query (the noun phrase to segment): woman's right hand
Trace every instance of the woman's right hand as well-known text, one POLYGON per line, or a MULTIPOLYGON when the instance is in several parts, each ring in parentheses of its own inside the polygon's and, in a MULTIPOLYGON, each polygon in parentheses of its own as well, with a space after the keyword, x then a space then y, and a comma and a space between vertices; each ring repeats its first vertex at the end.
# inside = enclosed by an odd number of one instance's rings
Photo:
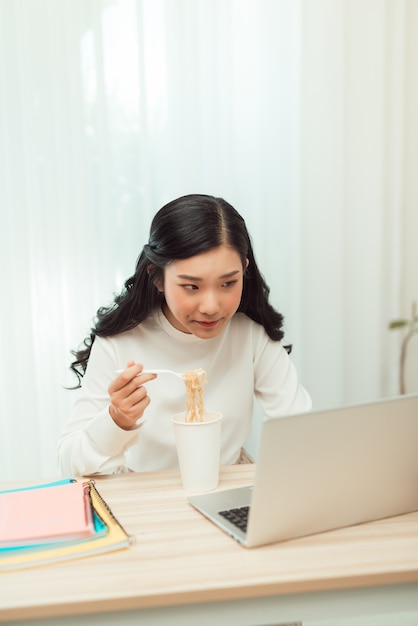
POLYGON ((109 412, 114 422, 121 428, 125 430, 129 430, 134 427, 137 421, 142 418, 145 410, 151 401, 146 388, 143 384, 156 378, 156 374, 150 373, 142 374, 143 365, 130 361, 127 365, 126 369, 115 378, 108 388, 110 400, 109 412))

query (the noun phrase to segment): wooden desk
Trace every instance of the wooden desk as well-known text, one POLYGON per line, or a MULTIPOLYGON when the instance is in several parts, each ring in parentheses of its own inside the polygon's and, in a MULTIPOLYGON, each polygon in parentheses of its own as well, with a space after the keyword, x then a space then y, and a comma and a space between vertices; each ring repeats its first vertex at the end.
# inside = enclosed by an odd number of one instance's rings
MULTIPOLYGON (((404 611, 416 612, 416 621, 407 624, 418 624, 418 512, 398 517, 251 550, 242 547, 204 518, 188 504, 177 471, 122 475, 98 478, 96 482, 99 490, 128 532, 137 536, 136 544, 130 549, 37 568, 0 574, 0 622, 34 620, 39 617, 42 624, 143 624, 220 625, 262 625, 299 620, 308 625, 313 620, 331 619, 334 626, 342 616, 362 616, 361 626, 366 623, 364 616, 378 614, 393 616, 404 611)), ((244 465, 222 468, 219 489, 252 483, 254 466, 244 465)), ((393 624, 402 625, 398 618, 393 624)))

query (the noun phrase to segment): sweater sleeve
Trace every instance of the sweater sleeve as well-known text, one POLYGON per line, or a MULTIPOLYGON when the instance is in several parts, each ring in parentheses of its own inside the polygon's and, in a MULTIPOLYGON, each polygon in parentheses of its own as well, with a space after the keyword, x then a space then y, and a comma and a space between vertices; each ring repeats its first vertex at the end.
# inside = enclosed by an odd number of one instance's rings
POLYGON ((312 407, 311 397, 299 381, 296 369, 286 350, 279 344, 267 338, 264 334, 260 333, 257 342, 255 354, 255 394, 263 410, 268 417, 277 417, 310 411, 312 407))
POLYGON ((92 349, 87 369, 82 382, 82 388, 75 402, 73 411, 69 421, 58 443, 58 467, 61 475, 90 475, 100 473, 111 473, 119 471, 126 471, 125 451, 135 443, 139 435, 140 426, 143 422, 144 418, 138 421, 135 428, 130 430, 123 430, 116 425, 109 414, 109 401, 108 386, 115 377, 115 373, 117 366, 117 356, 114 352, 112 342, 96 337, 92 349))

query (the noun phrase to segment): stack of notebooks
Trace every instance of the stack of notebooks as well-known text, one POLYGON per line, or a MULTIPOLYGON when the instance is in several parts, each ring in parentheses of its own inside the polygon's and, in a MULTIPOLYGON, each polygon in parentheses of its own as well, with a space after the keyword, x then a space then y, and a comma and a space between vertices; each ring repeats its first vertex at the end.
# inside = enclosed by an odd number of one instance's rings
POLYGON ((50 483, 41 484, 25 488, 0 491, 0 572, 101 553, 128 547, 132 542, 132 537, 128 535, 98 491, 93 480, 80 481, 66 479, 50 483))

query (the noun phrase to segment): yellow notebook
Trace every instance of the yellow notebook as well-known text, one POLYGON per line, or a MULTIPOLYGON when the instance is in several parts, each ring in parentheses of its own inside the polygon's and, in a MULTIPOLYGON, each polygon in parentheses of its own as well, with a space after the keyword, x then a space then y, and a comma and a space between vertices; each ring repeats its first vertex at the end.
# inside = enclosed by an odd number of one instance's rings
POLYGON ((127 533, 116 518, 107 504, 98 491, 93 481, 89 480, 86 484, 89 490, 93 510, 107 529, 107 533, 100 532, 88 538, 62 543, 39 546, 32 550, 25 550, 0 553, 0 571, 7 571, 88 556, 126 548, 134 542, 134 538, 127 533))

